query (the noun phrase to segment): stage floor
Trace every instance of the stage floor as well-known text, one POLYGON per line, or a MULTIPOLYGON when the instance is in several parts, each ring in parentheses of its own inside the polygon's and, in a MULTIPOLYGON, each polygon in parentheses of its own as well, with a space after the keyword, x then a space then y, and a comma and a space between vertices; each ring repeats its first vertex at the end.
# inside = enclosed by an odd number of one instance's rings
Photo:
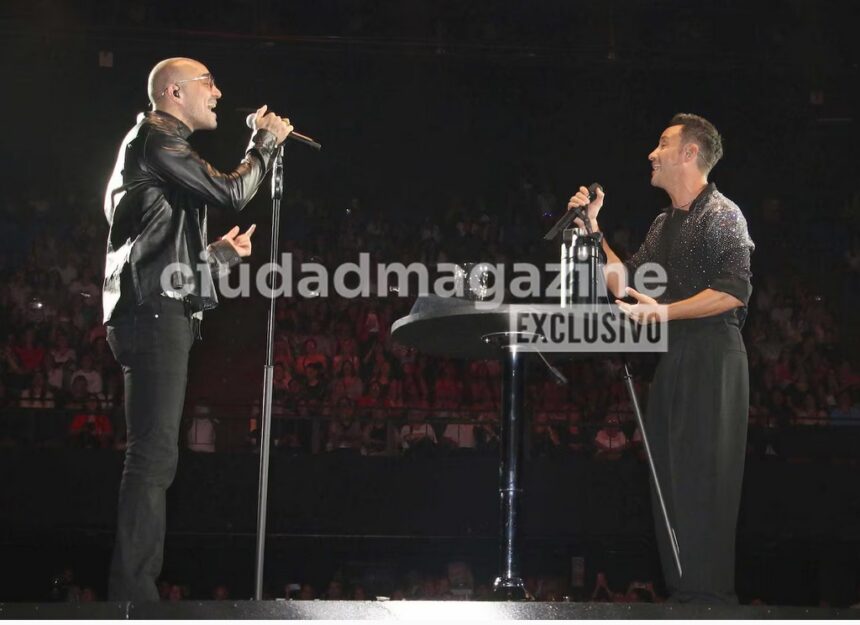
POLYGON ((860 610, 765 606, 706 606, 659 604, 627 604, 457 601, 196 601, 148 603, 114 603, 104 602, 81 604, 43 603, 0 603, 0 619, 317 619, 345 620, 350 619, 422 620, 439 621, 453 619, 507 620, 516 619, 825 619, 855 619, 860 617, 860 610))

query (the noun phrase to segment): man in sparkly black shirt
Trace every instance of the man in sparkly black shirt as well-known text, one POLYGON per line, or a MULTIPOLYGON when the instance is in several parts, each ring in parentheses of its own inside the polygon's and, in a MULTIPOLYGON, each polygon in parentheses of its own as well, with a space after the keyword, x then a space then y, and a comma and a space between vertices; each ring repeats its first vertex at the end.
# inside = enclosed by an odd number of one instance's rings
MULTIPOLYGON (((711 123, 697 115, 679 114, 673 117, 649 158, 652 165, 651 184, 666 191, 672 203, 655 219, 640 249, 623 263, 603 238, 603 249, 607 257, 606 282, 616 297, 628 297, 633 303, 616 300, 622 312, 642 324, 658 317, 668 322, 668 351, 661 358, 651 386, 646 421, 654 462, 677 538, 683 575, 678 575, 656 501, 652 494, 659 549, 671 602, 736 602, 734 587, 735 534, 744 465, 749 399, 748 363, 741 330, 751 292, 750 256, 754 248, 741 210, 708 182, 708 174, 723 154, 721 137, 711 123), (667 272, 666 290, 656 299, 627 286, 627 278, 647 263, 658 263, 667 272)), ((587 188, 583 187, 570 199, 569 208, 585 206, 595 232, 599 230, 597 218, 605 197, 601 189, 589 205, 587 188)))

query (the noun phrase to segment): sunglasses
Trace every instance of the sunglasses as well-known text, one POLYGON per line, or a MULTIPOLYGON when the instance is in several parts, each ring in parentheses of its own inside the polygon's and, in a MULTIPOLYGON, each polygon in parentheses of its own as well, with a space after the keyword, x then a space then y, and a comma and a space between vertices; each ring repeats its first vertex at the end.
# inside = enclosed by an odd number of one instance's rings
POLYGON ((163 97, 172 86, 179 86, 187 82, 200 81, 204 81, 208 88, 212 89, 216 87, 214 76, 210 73, 206 73, 192 78, 177 81, 168 86, 160 93, 158 97, 163 97))

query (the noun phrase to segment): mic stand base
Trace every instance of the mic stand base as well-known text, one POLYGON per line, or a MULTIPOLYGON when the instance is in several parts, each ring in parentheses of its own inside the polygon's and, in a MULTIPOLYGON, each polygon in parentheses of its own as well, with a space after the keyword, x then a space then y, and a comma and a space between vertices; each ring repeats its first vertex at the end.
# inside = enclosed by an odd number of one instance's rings
POLYGON ((512 578, 502 578, 500 577, 495 579, 493 584, 492 599, 498 601, 524 601, 533 599, 526 590, 523 579, 518 577, 512 578))

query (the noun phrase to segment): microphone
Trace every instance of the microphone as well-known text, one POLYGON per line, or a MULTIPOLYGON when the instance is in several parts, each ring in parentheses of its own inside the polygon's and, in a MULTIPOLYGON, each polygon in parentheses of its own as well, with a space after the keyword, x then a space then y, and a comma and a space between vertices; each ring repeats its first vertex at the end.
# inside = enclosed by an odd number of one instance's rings
MULTIPOLYGON (((590 220, 587 216, 587 206, 583 206, 575 209, 568 210, 556 223, 544 237, 545 240, 552 240, 563 230, 577 217, 581 217, 586 227, 588 234, 592 233, 590 220)), ((589 203, 593 202, 596 198, 596 193, 597 189, 603 190, 603 186, 596 182, 588 187, 589 198, 588 199, 589 203)))
MULTIPOLYGON (((293 130, 288 136, 287 138, 309 146, 317 150, 321 150, 321 144, 309 137, 293 130)), ((250 113, 246 118, 246 125, 253 130, 256 113, 250 113)))
MULTIPOLYGON (((592 230, 591 221, 587 213, 587 205, 577 208, 573 210, 578 213, 586 228, 587 233, 591 236, 592 230)), ((595 182, 588 187, 588 200, 589 204, 596 199, 596 193, 599 188, 603 192, 603 187, 599 183, 595 182)))
POLYGON ((596 198, 596 192, 599 188, 603 192, 603 188, 600 183, 594 182, 588 188, 589 199, 589 203, 593 202, 596 198))

